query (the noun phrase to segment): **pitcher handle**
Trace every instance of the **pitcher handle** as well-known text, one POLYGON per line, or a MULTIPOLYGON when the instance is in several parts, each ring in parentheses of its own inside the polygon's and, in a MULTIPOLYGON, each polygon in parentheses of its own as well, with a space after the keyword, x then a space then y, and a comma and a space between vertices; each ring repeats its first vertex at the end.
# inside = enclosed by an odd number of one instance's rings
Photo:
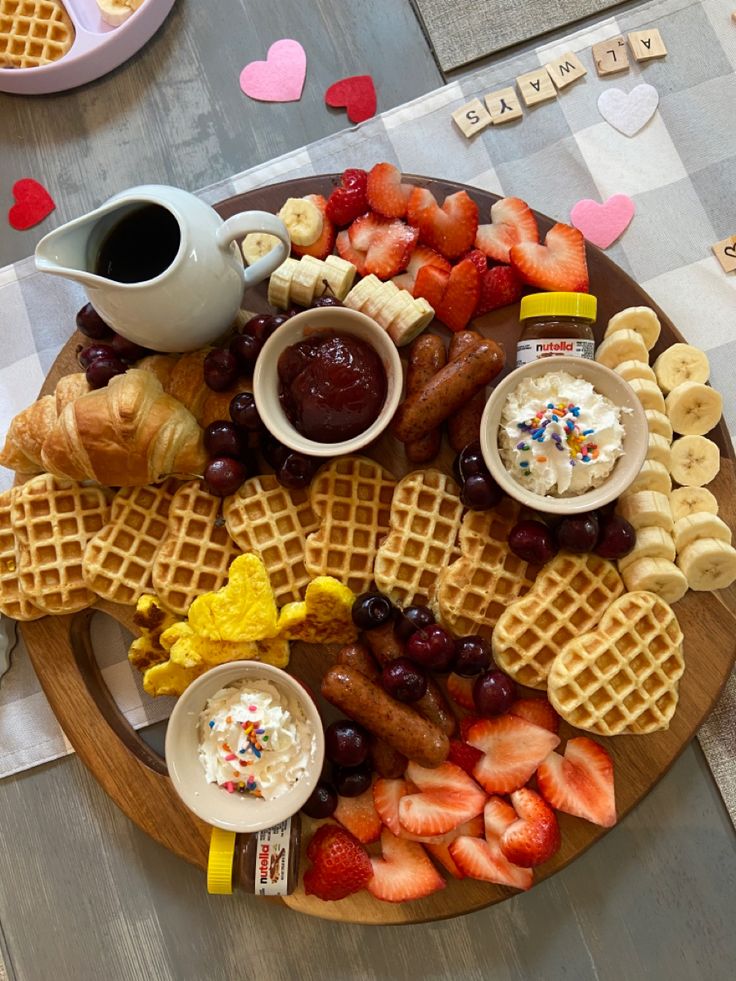
POLYGON ((248 233, 266 233, 277 237, 280 241, 273 249, 250 266, 244 269, 244 282, 246 288, 253 286, 267 277, 289 256, 291 245, 289 234, 282 220, 275 215, 260 211, 250 211, 237 214, 224 221, 218 230, 216 238, 218 246, 225 251, 229 251, 233 241, 241 241, 248 233))

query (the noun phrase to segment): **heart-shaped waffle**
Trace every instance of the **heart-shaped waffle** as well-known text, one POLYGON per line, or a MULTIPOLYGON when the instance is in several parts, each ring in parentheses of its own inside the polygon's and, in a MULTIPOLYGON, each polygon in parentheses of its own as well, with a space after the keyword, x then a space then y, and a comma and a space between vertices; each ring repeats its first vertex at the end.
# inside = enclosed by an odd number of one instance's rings
POLYGON ((393 477, 373 460, 357 456, 346 456, 333 461, 318 472, 310 486, 310 504, 321 523, 319 529, 308 536, 305 549, 305 567, 311 577, 326 575, 332 576, 358 594, 369 589, 373 579, 373 567, 378 546, 389 527, 391 501, 396 483, 393 477))
POLYGON ((684 671, 683 635, 675 615, 669 605, 653 593, 641 590, 624 594, 612 602, 596 628, 569 641, 555 658, 548 676, 548 697, 555 710, 574 727, 607 736, 629 733, 644 734, 668 728, 678 702, 678 683, 684 671))
POLYGON ((500 616, 494 630, 492 641, 494 658, 499 667, 521 684, 535 688, 545 688, 550 666, 567 642, 580 634, 592 629, 600 620, 612 601, 623 593, 624 586, 615 566, 610 562, 593 554, 576 554, 561 552, 541 569, 530 592, 509 606, 500 616))
POLYGON ((453 479, 432 468, 409 473, 396 486, 391 504, 389 533, 378 549, 374 566, 375 581, 379 589, 401 607, 414 603, 425 604, 433 601, 436 595, 439 574, 460 554, 456 544, 463 508, 459 498, 459 488, 453 479))
POLYGON ((19 559, 16 541, 11 522, 11 512, 13 497, 19 489, 15 488, 0 493, 0 613, 16 620, 27 621, 36 619, 44 615, 44 611, 39 608, 27 597, 20 583, 18 571, 19 559))
POLYGON ((460 557, 440 574, 437 603, 441 621, 459 635, 479 634, 490 639, 495 624, 508 604, 523 595, 531 588, 539 567, 530 565, 513 554, 508 545, 508 534, 519 518, 519 505, 510 498, 505 498, 496 508, 486 511, 468 511, 463 518, 459 534, 460 557))

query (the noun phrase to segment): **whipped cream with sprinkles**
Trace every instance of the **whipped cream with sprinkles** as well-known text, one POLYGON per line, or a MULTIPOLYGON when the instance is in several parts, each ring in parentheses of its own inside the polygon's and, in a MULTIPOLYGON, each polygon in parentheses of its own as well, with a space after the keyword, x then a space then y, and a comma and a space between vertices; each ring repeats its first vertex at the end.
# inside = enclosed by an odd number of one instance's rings
POLYGON ((522 380, 509 396, 501 416, 499 432, 499 449, 501 457, 511 476, 527 489, 542 496, 575 496, 597 487, 606 479, 623 450, 624 430, 620 420, 622 409, 597 392, 589 382, 561 370, 522 380))
POLYGON ((272 800, 289 791, 306 772, 310 758, 316 749, 315 735, 297 700, 267 681, 247 680, 226 686, 210 698, 199 718, 198 727, 200 741, 199 756, 208 782, 215 783, 230 793, 239 793, 272 800))

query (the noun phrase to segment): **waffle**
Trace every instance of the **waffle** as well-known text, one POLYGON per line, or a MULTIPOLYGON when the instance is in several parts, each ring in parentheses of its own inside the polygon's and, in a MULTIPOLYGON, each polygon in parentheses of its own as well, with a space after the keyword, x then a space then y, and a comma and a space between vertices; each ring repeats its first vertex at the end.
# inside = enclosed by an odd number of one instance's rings
POLYGON ((374 461, 360 456, 341 457, 321 469, 313 480, 310 490, 310 504, 321 523, 319 529, 308 536, 305 549, 305 566, 310 576, 331 575, 357 593, 368 590, 373 580, 373 568, 377 547, 389 528, 390 506, 395 484, 394 478, 374 461))
POLYGON ((42 611, 51 614, 64 614, 78 611, 92 605, 97 598, 85 583, 82 565, 83 554, 88 541, 98 533, 109 519, 110 510, 107 498, 100 489, 42 473, 15 490, 12 500, 11 521, 18 548, 20 586, 25 593, 42 611))
POLYGON ((319 523, 310 506, 308 492, 303 490, 286 490, 272 474, 251 478, 243 484, 236 494, 225 500, 223 510, 226 526, 230 536, 243 552, 255 552, 260 556, 267 570, 278 605, 301 600, 303 591, 310 580, 304 562, 306 536, 318 529, 319 523))
POLYGON ((229 537, 220 513, 221 499, 210 494, 195 480, 182 485, 172 499, 169 510, 168 528, 155 559, 152 572, 152 582, 157 595, 168 609, 184 615, 197 595, 219 589, 225 583, 230 562, 241 552, 229 537))
POLYGON ((441 573, 437 598, 437 611, 442 622, 459 635, 479 634, 490 640, 494 626, 508 604, 518 599, 531 588, 539 567, 532 566, 515 556, 508 546, 507 541, 510 530, 519 519, 519 505, 508 497, 495 508, 487 511, 468 511, 463 518, 459 533, 460 557, 441 573))
POLYGON ((0 494, 0 613, 16 620, 28 621, 42 617, 45 613, 29 599, 23 590, 18 577, 18 566, 19 562, 16 541, 11 522, 11 506, 16 490, 7 490, 0 494))
POLYGON ((545 688, 547 676, 553 661, 565 644, 578 635, 592 629, 599 621, 611 602, 624 592, 623 583, 613 564, 593 554, 580 555, 562 552, 543 567, 530 591, 505 609, 498 620, 492 638, 494 658, 499 667, 520 683, 535 688, 545 688))
POLYGON ((389 533, 378 549, 374 566, 375 585, 401 607, 414 603, 425 604, 432 602, 435 598, 439 576, 443 569, 460 554, 456 544, 463 508, 458 495, 460 490, 454 480, 435 469, 415 471, 404 477, 395 488, 391 505, 389 533))
POLYGON ((68 52, 75 39, 74 27, 63 5, 57 0, 0 0, 0 67, 25 68, 34 68, 56 61, 68 52))
POLYGON ((160 485, 125 488, 120 490, 113 500, 110 521, 87 545, 84 553, 83 570, 85 582, 97 595, 112 602, 131 605, 136 603, 142 594, 151 591, 152 566, 167 529, 169 506, 180 482, 170 479, 160 485))
POLYGON ((606 736, 628 733, 644 734, 668 728, 677 705, 679 680, 684 672, 683 637, 679 624, 670 606, 652 592, 639 591, 624 594, 611 604, 596 629, 575 638, 565 645, 552 664, 548 679, 548 693, 551 704, 562 717, 578 728, 606 736))

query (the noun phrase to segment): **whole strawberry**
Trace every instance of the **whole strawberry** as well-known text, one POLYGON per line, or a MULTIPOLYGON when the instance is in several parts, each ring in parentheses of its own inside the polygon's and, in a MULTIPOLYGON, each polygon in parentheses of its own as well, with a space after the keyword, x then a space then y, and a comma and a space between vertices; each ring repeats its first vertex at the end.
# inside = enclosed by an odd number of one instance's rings
POLYGON ((326 215, 336 226, 343 227, 348 225, 355 219, 369 210, 367 191, 368 175, 366 171, 358 169, 349 169, 343 172, 340 186, 336 187, 331 194, 326 205, 326 215))
POLYGON ((306 895, 314 895, 325 901, 339 900, 364 888, 372 877, 373 873, 371 862, 367 851, 354 835, 334 824, 327 824, 320 827, 315 833, 307 849, 307 857, 314 864, 304 874, 304 886, 306 895))

